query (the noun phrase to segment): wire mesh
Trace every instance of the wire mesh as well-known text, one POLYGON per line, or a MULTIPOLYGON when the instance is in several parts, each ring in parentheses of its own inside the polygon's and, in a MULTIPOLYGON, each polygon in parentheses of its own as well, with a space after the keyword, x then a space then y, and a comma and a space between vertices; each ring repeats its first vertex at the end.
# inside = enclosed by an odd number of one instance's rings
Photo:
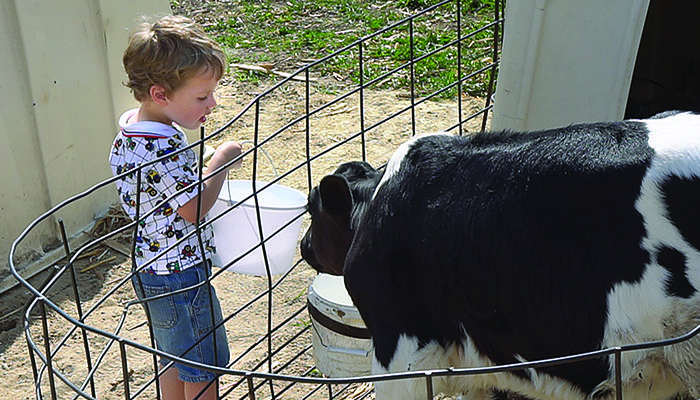
MULTIPOLYGON (((35 296, 24 311, 24 330, 34 375, 34 394, 37 399, 126 399, 159 398, 157 358, 163 356, 220 374, 220 396, 224 399, 292 398, 305 399, 360 399, 373 397, 371 383, 382 380, 414 378, 426 379, 426 399, 433 399, 432 380, 446 375, 492 373, 530 368, 598 357, 614 357, 617 366, 623 352, 649 347, 667 345, 693 337, 699 328, 675 340, 616 348, 562 358, 486 368, 418 371, 392 375, 326 378, 315 367, 312 356, 311 327, 306 308, 305 292, 315 274, 296 253, 292 268, 280 275, 272 275, 266 258, 266 276, 257 277, 232 274, 224 268, 215 268, 210 280, 219 293, 225 313, 223 324, 228 328, 232 357, 226 369, 201 365, 157 351, 152 340, 144 340, 148 325, 130 284, 132 272, 128 261, 112 269, 97 291, 86 291, 75 274, 86 254, 132 236, 136 222, 129 221, 90 238, 72 250, 60 217, 67 207, 80 207, 81 200, 113 189, 117 177, 101 182, 52 208, 31 223, 12 245, 9 258, 12 273, 35 296), (23 278, 13 262, 15 252, 27 236, 41 224, 52 224, 59 219, 65 256, 60 265, 45 265, 51 273, 42 285, 33 285, 23 278)), ((500 39, 504 21, 501 2, 496 0, 495 13, 491 22, 475 29, 465 22, 464 5, 458 0, 446 0, 381 29, 325 57, 309 63, 259 95, 232 118, 208 135, 202 129, 200 139, 187 147, 199 154, 201 166, 205 161, 205 144, 215 142, 237 128, 236 135, 248 128, 251 139, 241 158, 253 162, 243 173, 253 181, 253 192, 228 209, 229 213, 247 201, 259 202, 259 194, 273 184, 285 184, 308 192, 328 170, 325 165, 358 158, 378 165, 386 161, 397 144, 386 140, 387 133, 399 129, 405 138, 424 132, 449 131, 462 134, 487 129, 497 73, 500 39), (416 69, 447 52, 453 55, 456 79, 428 93, 416 78, 416 69), (449 6, 455 12, 447 24, 449 39, 429 47, 417 47, 414 26, 432 18, 435 11, 449 6), (381 89, 388 80, 405 80, 408 96, 394 111, 379 115, 371 114, 366 92, 381 89), (350 60, 356 68, 351 84, 333 93, 323 93, 314 86, 314 78, 328 63, 350 60), (391 35, 404 35, 411 45, 407 62, 397 66, 376 66, 371 54, 391 35), (422 105, 446 97, 456 98, 454 115, 422 123, 422 105), (265 111, 267 102, 281 93, 298 95, 299 103, 291 105, 289 115, 270 115, 265 111), (333 117, 339 107, 345 107, 341 117, 354 116, 349 127, 338 122, 331 133, 316 128, 319 117, 333 117), (464 51, 486 32, 488 46, 480 56, 491 60, 474 68, 474 53, 464 51), (277 155, 279 147, 292 147, 296 157, 287 158, 277 155), (464 95, 475 90, 483 93, 476 101, 464 95), (269 162, 258 162, 262 152, 269 162)), ((275 232, 263 232, 260 213, 256 207, 261 240, 257 245, 265 254, 270 240, 298 218, 308 224, 302 211, 275 232)), ((617 378, 617 399, 621 398, 619 370, 617 378)), ((227 214, 206 221, 211 225, 227 214)), ((227 263, 233 265, 247 254, 227 263)))

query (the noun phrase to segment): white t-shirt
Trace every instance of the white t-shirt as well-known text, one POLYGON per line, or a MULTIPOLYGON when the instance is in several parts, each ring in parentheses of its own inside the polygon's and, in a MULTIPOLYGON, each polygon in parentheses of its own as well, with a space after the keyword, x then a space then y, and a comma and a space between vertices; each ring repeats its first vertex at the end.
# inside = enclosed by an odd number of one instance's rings
POLYGON ((204 254, 203 258, 196 225, 186 221, 177 213, 177 209, 198 195, 198 168, 196 155, 191 149, 177 152, 188 145, 186 135, 179 127, 151 121, 129 123, 130 118, 136 115, 138 108, 126 112, 120 117, 119 124, 120 130, 113 143, 109 159, 114 176, 135 170, 116 181, 119 198, 126 213, 135 220, 137 216, 137 174, 141 172, 139 217, 138 232, 136 238, 136 261, 140 271, 158 274, 168 274, 181 271, 210 258, 215 251, 211 225, 200 228, 204 254), (188 237, 168 251, 163 251, 184 237, 188 237), (156 162, 152 161, 168 154, 172 155, 156 162), (191 187, 174 196, 176 192, 188 187, 191 187))

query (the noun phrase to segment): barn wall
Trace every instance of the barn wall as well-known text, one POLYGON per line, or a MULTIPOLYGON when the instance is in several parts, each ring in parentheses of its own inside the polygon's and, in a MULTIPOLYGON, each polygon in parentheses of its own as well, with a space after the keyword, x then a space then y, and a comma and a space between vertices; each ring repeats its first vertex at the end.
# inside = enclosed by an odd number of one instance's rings
MULTIPOLYGON (((116 121, 121 111, 136 104, 128 90, 121 84, 124 80, 121 63, 121 55, 128 39, 128 32, 142 14, 162 14, 170 12, 168 0, 0 0, 0 94, 0 173, 2 184, 0 188, 0 253, 5 255, 0 263, 0 279, 9 277, 8 254, 13 241, 33 219, 67 198, 110 176, 107 160, 108 148, 115 133, 116 121)), ((96 215, 104 212, 115 199, 114 191, 105 190, 85 201, 80 206, 60 214, 70 236, 91 224, 96 215)), ((47 221, 18 248, 18 260, 41 256, 58 237, 55 221, 47 221)))

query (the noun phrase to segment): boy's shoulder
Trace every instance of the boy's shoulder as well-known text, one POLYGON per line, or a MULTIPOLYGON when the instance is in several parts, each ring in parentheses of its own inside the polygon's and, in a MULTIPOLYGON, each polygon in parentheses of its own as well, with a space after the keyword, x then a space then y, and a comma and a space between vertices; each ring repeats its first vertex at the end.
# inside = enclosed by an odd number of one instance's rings
POLYGON ((170 155, 162 161, 163 165, 169 165, 172 169, 177 164, 191 164, 190 155, 180 151, 188 145, 185 133, 177 127, 153 121, 146 121, 130 122, 130 120, 139 109, 126 111, 119 119, 119 132, 113 143, 110 158, 111 164, 119 164, 128 163, 138 160, 142 162, 170 155))

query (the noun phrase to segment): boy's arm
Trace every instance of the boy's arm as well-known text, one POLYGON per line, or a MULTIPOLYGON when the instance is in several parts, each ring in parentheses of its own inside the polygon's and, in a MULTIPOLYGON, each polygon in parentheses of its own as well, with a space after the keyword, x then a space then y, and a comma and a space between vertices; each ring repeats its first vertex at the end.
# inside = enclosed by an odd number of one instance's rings
MULTIPOLYGON (((201 193, 200 214, 200 218, 204 217, 212 207, 216 201, 227 175, 228 169, 223 169, 222 171, 205 180, 201 193)), ((210 171, 214 171, 235 158, 241 154, 241 147, 237 142, 230 141, 219 146, 210 160, 204 176, 210 176, 210 171)), ((187 221, 191 223, 196 223, 197 213, 198 196, 195 196, 177 210, 178 214, 187 221)), ((240 161, 233 165, 233 167, 240 167, 240 161)))

